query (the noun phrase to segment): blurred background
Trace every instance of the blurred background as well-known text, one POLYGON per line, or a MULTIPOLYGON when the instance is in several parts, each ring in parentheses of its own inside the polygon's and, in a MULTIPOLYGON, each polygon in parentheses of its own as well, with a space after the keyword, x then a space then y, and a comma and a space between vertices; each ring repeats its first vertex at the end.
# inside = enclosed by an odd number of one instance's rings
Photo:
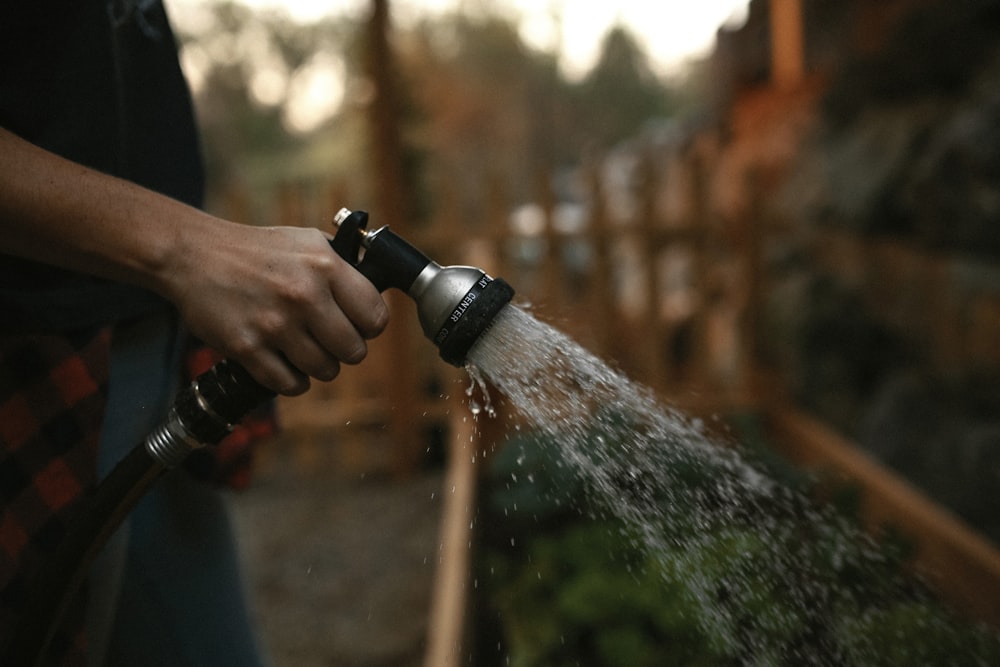
MULTIPOLYGON (((343 0, 339 2, 169 0, 201 121, 214 213, 251 224, 328 226, 340 206, 370 210, 374 226, 389 224, 441 263, 474 264, 507 279, 536 316, 554 324, 674 405, 733 430, 795 412, 903 479, 972 539, 990 564, 1000 535, 1000 56, 1000 3, 981 0, 741 0, 689 3, 343 0)), ((427 665, 435 590, 443 566, 459 568, 471 582, 477 564, 447 562, 440 533, 454 472, 449 453, 466 417, 466 374, 444 365, 421 337, 409 301, 389 296, 394 321, 364 364, 299 398, 278 403, 284 432, 258 449, 256 483, 234 501, 263 633, 279 665, 427 665)), ((484 450, 503 445, 503 415, 475 435, 484 450)), ((795 451, 808 436, 800 432, 777 447, 793 461, 816 458, 795 451)))

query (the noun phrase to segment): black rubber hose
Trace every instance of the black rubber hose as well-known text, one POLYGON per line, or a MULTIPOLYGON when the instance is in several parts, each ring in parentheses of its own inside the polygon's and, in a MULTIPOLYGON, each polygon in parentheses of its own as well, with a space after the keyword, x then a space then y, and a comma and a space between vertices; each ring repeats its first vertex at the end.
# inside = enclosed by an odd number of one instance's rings
POLYGON ((44 666, 49 644, 73 597, 88 574, 90 565, 100 550, 149 488, 168 469, 150 455, 146 448, 140 445, 134 448, 85 499, 84 511, 79 512, 60 546, 36 577, 27 605, 17 623, 3 661, 5 665, 44 666))
MULTIPOLYGON (((139 501, 164 472, 179 464, 193 448, 182 437, 179 441, 162 425, 156 433, 166 437, 158 440, 152 437, 136 446, 83 500, 58 550, 44 563, 31 584, 31 596, 17 624, 0 665, 39 666, 44 664, 50 643, 74 595, 84 580, 95 557, 139 501), (166 448, 154 446, 166 442, 166 448)), ((256 382, 242 366, 229 360, 223 360, 201 375, 175 397, 168 423, 182 427, 185 437, 201 445, 216 445, 247 413, 275 394, 256 382)))

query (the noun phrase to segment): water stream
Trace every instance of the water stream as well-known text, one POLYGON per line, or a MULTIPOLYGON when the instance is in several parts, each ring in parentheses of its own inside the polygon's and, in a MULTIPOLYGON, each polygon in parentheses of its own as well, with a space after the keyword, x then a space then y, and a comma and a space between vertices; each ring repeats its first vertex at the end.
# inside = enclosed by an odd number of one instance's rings
MULTIPOLYGON (((922 649, 903 638, 889 651, 884 634, 870 631, 871 624, 883 621, 887 609, 925 615, 913 621, 923 634, 973 653, 972 661, 949 664, 989 664, 977 652, 995 656, 995 638, 986 633, 974 635, 983 646, 969 648, 970 640, 924 609, 924 591, 900 571, 897 554, 888 553, 839 512, 776 480, 763 465, 709 434, 702 424, 659 403, 649 390, 629 380, 563 334, 516 307, 508 305, 469 353, 470 368, 509 399, 523 422, 558 450, 558 459, 587 489, 589 513, 612 522, 662 564, 663 577, 682 579, 699 624, 719 655, 732 656, 737 664, 887 664, 886 655, 923 659, 922 649)), ((476 408, 489 409, 488 396, 476 408)))

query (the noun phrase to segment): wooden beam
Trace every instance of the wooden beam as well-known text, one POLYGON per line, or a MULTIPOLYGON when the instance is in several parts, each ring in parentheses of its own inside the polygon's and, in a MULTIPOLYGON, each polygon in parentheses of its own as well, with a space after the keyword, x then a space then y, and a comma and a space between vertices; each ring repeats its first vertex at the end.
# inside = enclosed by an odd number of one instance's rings
POLYGON ((449 457, 444 484, 444 505, 442 513, 440 551, 431 604, 425 667, 442 667, 463 664, 463 641, 465 634, 465 621, 468 604, 468 590, 471 561, 472 525, 476 493, 478 440, 475 420, 460 400, 454 400, 452 413, 449 457))
POLYGON ((772 82, 778 89, 787 89, 797 87, 803 79, 805 70, 803 24, 801 0, 770 0, 771 58, 772 82))
POLYGON ((834 472, 860 484, 864 493, 862 514, 869 527, 890 524, 917 542, 918 550, 915 556, 915 567, 940 596, 962 612, 1000 629, 1000 554, 995 547, 953 515, 898 476, 882 466, 853 444, 817 420, 789 406, 782 406, 768 411, 768 426, 777 448, 794 463, 804 467, 834 472))

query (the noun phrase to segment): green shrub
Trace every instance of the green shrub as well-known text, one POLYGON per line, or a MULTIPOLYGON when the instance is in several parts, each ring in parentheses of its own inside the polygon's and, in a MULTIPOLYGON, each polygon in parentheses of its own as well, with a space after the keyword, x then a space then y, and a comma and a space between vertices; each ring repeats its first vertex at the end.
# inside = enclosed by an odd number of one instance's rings
POLYGON ((696 512, 692 504, 711 502, 712 466, 680 458, 670 481, 683 487, 670 494, 671 506, 651 515, 656 544, 610 516, 588 492, 587 484, 561 458, 557 444, 533 434, 508 443, 492 462, 480 524, 484 551, 479 561, 486 602, 500 619, 502 648, 496 658, 514 667, 630 667, 682 665, 1000 665, 1000 642, 992 632, 961 622, 907 574, 908 544, 889 533, 877 542, 859 532, 852 511, 857 505, 856 493, 832 493, 822 507, 808 499, 809 480, 766 456, 749 453, 789 490, 772 503, 756 500, 745 509, 708 514, 696 512))

